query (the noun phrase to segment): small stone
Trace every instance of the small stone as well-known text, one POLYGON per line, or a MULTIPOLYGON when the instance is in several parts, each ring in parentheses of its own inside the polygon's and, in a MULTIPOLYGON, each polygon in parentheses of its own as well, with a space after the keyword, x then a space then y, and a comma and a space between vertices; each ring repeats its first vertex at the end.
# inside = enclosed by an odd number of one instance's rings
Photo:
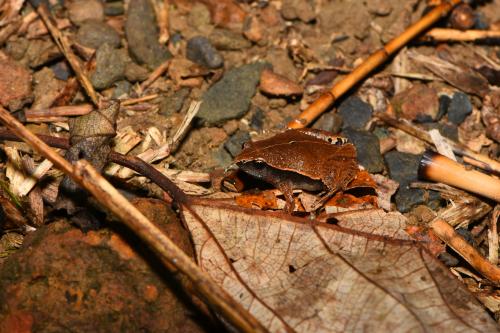
POLYGON ((68 8, 69 18, 74 24, 79 25, 88 20, 104 21, 104 9, 102 1, 96 0, 76 0, 69 2, 68 8))
POLYGON ((470 29, 474 26, 476 19, 476 15, 475 17, 474 11, 468 4, 462 3, 464 4, 460 4, 453 9, 448 20, 448 21, 452 28, 462 30, 466 30, 470 29))
POLYGON ((125 27, 125 31, 128 43, 129 53, 139 64, 146 64, 149 68, 154 69, 172 56, 164 45, 160 45, 158 41, 159 36, 155 13, 153 8, 149 0, 130 0, 127 12, 125 27))
POLYGON ((366 6, 369 12, 379 16, 385 16, 389 15, 392 12, 393 8, 389 1, 383 0, 367 0, 366 2, 366 6))
POLYGON ((261 91, 269 95, 282 96, 301 95, 303 92, 303 88, 299 85, 291 80, 281 75, 274 73, 271 69, 267 68, 261 72, 260 83, 259 87, 261 91))
POLYGON ((384 168, 384 162, 382 156, 380 152, 380 145, 378 137, 372 133, 367 131, 358 130, 347 128, 342 133, 342 135, 346 136, 356 147, 359 164, 363 166, 368 172, 372 173, 376 173, 381 172, 384 168))
POLYGON ((180 111, 182 108, 186 99, 189 95, 191 89, 183 88, 166 97, 161 101, 160 105, 160 109, 159 113, 166 116, 169 116, 180 111))
POLYGON ((421 155, 416 155, 405 153, 401 153, 396 151, 392 151, 384 155, 384 158, 388 167, 391 179, 398 181, 400 186, 395 196, 395 200, 398 210, 402 212, 408 212, 413 206, 425 203, 425 191, 420 189, 412 189, 408 187, 411 182, 418 180, 417 170, 421 159, 421 155))
POLYGON ((436 90, 425 85, 421 84, 416 84, 411 87, 399 93, 392 98, 392 103, 398 115, 406 119, 413 120, 419 119, 418 120, 427 122, 436 120, 439 110, 439 99, 436 90))
POLYGON ((105 3, 104 8, 104 14, 108 16, 116 16, 123 15, 125 11, 124 6, 122 1, 117 1, 109 2, 109 1, 105 3))
POLYGON ((457 125, 461 124, 470 113, 471 115, 473 107, 470 100, 468 96, 464 93, 460 92, 456 92, 452 97, 448 111, 448 120, 453 123, 457 125))
POLYGON ((251 42, 246 39, 239 33, 232 31, 224 29, 216 29, 208 36, 212 44, 216 48, 220 50, 239 50, 251 47, 252 46, 251 42))
POLYGON ((244 143, 249 141, 250 140, 250 136, 248 132, 239 130, 229 138, 224 144, 224 146, 229 153, 234 157, 238 155, 241 151, 244 143))
POLYGON ((6 46, 6 50, 9 55, 15 60, 21 60, 25 54, 29 46, 30 42, 25 38, 11 38, 7 41, 6 46))
POLYGON ((329 112, 327 113, 323 113, 319 118, 313 125, 312 127, 316 129, 319 129, 331 132, 332 133, 337 133, 341 131, 343 121, 342 117, 336 113, 329 112))
POLYGON ((459 141, 458 127, 457 126, 453 124, 443 123, 428 123, 423 126, 426 130, 437 129, 438 129, 441 134, 441 135, 457 142, 459 141))
POLYGON ((54 74, 57 79, 65 81, 72 75, 72 71, 66 61, 60 61, 50 66, 50 68, 54 74))
POLYGON ((212 69, 218 68, 222 67, 224 62, 222 57, 212 45, 209 39, 205 37, 201 36, 197 36, 188 40, 187 44, 186 53, 186 57, 190 60, 198 64, 206 67, 212 69))
POLYGON ((135 63, 132 59, 127 59, 130 60, 126 62, 125 72, 125 76, 128 81, 133 82, 141 82, 145 80, 149 77, 150 71, 144 67, 135 63))
POLYGON ((439 109, 438 113, 436 117, 436 120, 440 120, 448 111, 450 103, 451 103, 451 98, 447 95, 443 95, 439 96, 439 109))
POLYGON ((129 82, 125 80, 121 80, 114 83, 115 88, 113 92, 113 98, 118 98, 124 95, 128 95, 129 94, 132 87, 132 84, 129 82))
POLYGON ((474 24, 473 29, 482 30, 487 30, 490 28, 488 20, 483 13, 479 12, 476 12, 474 16, 474 24))
POLYGON ((104 44, 96 50, 96 67, 94 72, 91 76, 92 85, 97 89, 101 90, 110 87, 115 82, 124 78, 125 68, 125 56, 122 50, 115 49, 110 44, 104 44))
POLYGON ((38 68, 46 64, 51 63, 63 57, 62 53, 57 46, 52 40, 46 39, 37 39, 31 41, 26 52, 24 58, 22 62, 28 64, 30 68, 38 68))
POLYGON ((288 20, 292 20, 299 19, 306 23, 310 22, 315 19, 315 14, 314 9, 311 4, 307 1, 299 0, 285 0, 282 5, 281 12, 284 19, 288 20))
POLYGON ((216 125, 230 119, 236 119, 242 117, 248 110, 251 99, 256 91, 256 86, 258 85, 261 71, 268 65, 264 63, 258 62, 232 69, 225 74, 223 78, 212 86, 204 93, 201 106, 197 116, 202 122, 216 125))
POLYGON ((458 266, 459 262, 460 262, 457 258, 450 254, 446 252, 443 252, 439 253, 437 258, 445 265, 448 267, 453 267, 458 266))
POLYGON ((264 114, 262 110, 263 109, 258 108, 257 109, 251 118, 250 122, 250 126, 254 129, 258 131, 262 130, 263 129, 264 119, 264 114))
POLYGON ((203 3, 209 8, 211 15, 212 21, 215 25, 227 28, 236 29, 241 27, 247 14, 234 0, 204 0, 203 3))
POLYGON ((216 162, 219 167, 225 168, 229 166, 232 162, 232 158, 230 154, 224 149, 225 148, 221 146, 212 152, 212 157, 216 162))
POLYGON ((195 2, 192 7, 188 14, 187 19, 189 26, 196 30, 200 32, 205 32, 209 29, 213 29, 213 26, 211 24, 211 18, 209 9, 203 3, 195 2))
POLYGON ((116 48, 120 46, 121 42, 120 37, 117 31, 110 26, 103 22, 98 21, 94 20, 90 20, 83 23, 80 27, 76 36, 76 41, 84 46, 96 49, 105 43, 107 43, 116 48))
POLYGON ((261 45, 260 41, 263 41, 264 28, 261 23, 260 20, 255 17, 252 17, 248 16, 244 23, 243 30, 243 32, 244 36, 249 40, 258 44, 261 45))
POLYGON ((14 61, 7 58, 0 61, 0 103, 11 111, 16 111, 22 108, 25 104, 29 103, 33 100, 32 87, 31 89, 32 81, 31 74, 23 67, 19 65, 14 61))
POLYGON ((66 84, 62 81, 56 78, 54 72, 50 69, 44 66, 40 71, 36 72, 33 76, 34 96, 34 101, 31 106, 32 109, 40 109, 49 108, 60 94, 66 84))
POLYGON ((341 103, 338 110, 339 115, 341 115, 343 120, 342 128, 363 129, 368 122, 371 118, 373 110, 370 104, 364 102, 357 96, 351 96, 341 103))

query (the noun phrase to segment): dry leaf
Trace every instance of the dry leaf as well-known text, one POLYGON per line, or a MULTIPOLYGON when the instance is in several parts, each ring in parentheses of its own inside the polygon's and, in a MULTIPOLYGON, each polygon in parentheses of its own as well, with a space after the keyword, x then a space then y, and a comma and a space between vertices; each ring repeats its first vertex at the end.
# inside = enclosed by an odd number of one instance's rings
POLYGON ((404 232, 405 218, 398 213, 384 213, 379 210, 353 212, 336 215, 337 225, 331 225, 281 214, 237 208, 207 200, 193 200, 181 213, 191 232, 199 265, 207 272, 266 327, 272 332, 384 332, 388 331, 415 332, 497 331, 496 324, 467 290, 453 278, 446 268, 421 247, 410 241, 404 232))

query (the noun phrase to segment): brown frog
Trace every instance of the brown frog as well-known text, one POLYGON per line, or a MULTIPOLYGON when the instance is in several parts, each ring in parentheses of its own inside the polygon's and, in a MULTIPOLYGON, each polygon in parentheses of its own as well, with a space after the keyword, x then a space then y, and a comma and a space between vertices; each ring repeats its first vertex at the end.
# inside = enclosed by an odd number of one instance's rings
POLYGON ((326 131, 311 129, 291 129, 264 140, 245 143, 242 151, 235 159, 234 163, 243 171, 256 178, 260 179, 273 185, 284 194, 286 201, 286 210, 291 213, 294 207, 293 189, 300 189, 308 191, 328 191, 318 202, 323 202, 339 190, 343 190, 354 178, 359 170, 356 158, 356 150, 353 144, 349 143, 346 138, 336 136, 326 131))

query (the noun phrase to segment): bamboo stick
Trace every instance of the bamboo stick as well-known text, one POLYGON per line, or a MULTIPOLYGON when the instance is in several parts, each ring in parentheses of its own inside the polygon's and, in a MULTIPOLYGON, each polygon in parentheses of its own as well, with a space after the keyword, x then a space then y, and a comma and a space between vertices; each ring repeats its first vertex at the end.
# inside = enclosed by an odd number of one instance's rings
POLYGON ((29 144, 39 153, 51 161, 57 167, 97 198, 99 202, 119 217, 121 221, 141 237, 159 256, 162 260, 173 266, 186 275, 191 281, 195 289, 205 300, 238 329, 245 332, 266 332, 266 330, 255 318, 230 296, 205 273, 169 238, 149 220, 106 180, 85 160, 80 160, 74 166, 47 145, 18 121, 8 112, 0 106, 0 121, 24 141, 29 144))
POLYGON ((386 61, 396 52, 414 38, 428 28, 438 20, 449 13, 452 8, 461 2, 460 0, 451 0, 442 2, 418 21, 406 29, 402 34, 390 41, 381 49, 371 55, 361 64, 324 94, 314 102, 295 119, 288 123, 288 128, 302 128, 307 126, 327 109, 340 97, 361 80, 365 78, 370 72, 386 61))

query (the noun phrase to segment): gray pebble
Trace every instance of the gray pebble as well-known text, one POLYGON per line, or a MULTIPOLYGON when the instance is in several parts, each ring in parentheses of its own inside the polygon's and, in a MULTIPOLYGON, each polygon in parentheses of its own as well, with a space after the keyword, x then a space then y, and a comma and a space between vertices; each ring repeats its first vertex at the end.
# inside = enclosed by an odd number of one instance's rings
POLYGON ((221 146, 212 152, 212 157, 217 163, 219 167, 225 168, 229 166, 232 162, 232 158, 230 154, 225 150, 223 146, 221 146))
POLYGON ((212 69, 219 68, 223 66, 223 58, 212 45, 209 39, 203 36, 197 36, 192 38, 187 42, 186 55, 188 59, 198 64, 212 69))
POLYGON ((258 85, 261 71, 268 65, 266 63, 258 62, 232 69, 225 74, 223 78, 212 86, 204 93, 201 106, 197 116, 201 121, 210 125, 218 125, 227 120, 240 118, 248 111, 251 100, 256 91, 256 86, 258 85))
POLYGON ((312 127, 316 129, 319 129, 331 132, 332 133, 336 133, 340 132, 341 128, 342 128, 343 120, 341 116, 336 113, 329 112, 321 115, 318 120, 314 123, 312 127))
POLYGON ((453 96, 450 103, 448 111, 448 120, 453 123, 457 125, 461 124, 470 113, 472 113, 472 105, 470 100, 468 96, 464 93, 460 92, 456 92, 453 96))
POLYGON ((373 111, 372 106, 366 103, 356 96, 352 96, 343 101, 339 108, 338 113, 342 116, 343 122, 342 129, 349 127, 355 129, 363 129, 368 122, 371 118, 373 111))
POLYGON ((191 89, 183 88, 166 97, 160 102, 160 109, 159 113, 166 116, 169 116, 180 111, 183 106, 186 99, 189 95, 191 89))
POLYGON ((377 136, 370 132, 348 128, 341 133, 345 136, 356 146, 357 151, 357 155, 359 163, 369 172, 374 173, 381 172, 384 168, 384 162, 382 156, 380 152, 380 145, 379 140, 377 136))
POLYGON ((116 48, 120 46, 121 41, 118 32, 104 22, 97 21, 91 20, 83 23, 79 29, 76 35, 76 40, 84 46, 96 49, 102 45, 106 43, 116 48))
POLYGON ((118 50, 106 43, 97 49, 96 54, 96 68, 94 72, 91 76, 92 85, 97 89, 101 90, 110 87, 115 82, 124 78, 125 64, 125 57, 124 50, 118 50))
POLYGON ((224 146, 229 153, 234 157, 238 155, 241 151, 244 143, 250 140, 250 136, 248 132, 239 130, 231 136, 224 144, 224 146))
POLYGON ((224 29, 214 29, 214 31, 208 36, 212 44, 216 48, 220 50, 238 50, 251 47, 252 46, 251 42, 244 38, 242 34, 228 30, 224 29))
POLYGON ((172 56, 165 46, 159 44, 158 40, 159 36, 155 13, 153 8, 148 0, 131 0, 128 7, 125 25, 125 31, 128 43, 129 53, 138 63, 147 65, 152 69, 157 67, 172 56))

